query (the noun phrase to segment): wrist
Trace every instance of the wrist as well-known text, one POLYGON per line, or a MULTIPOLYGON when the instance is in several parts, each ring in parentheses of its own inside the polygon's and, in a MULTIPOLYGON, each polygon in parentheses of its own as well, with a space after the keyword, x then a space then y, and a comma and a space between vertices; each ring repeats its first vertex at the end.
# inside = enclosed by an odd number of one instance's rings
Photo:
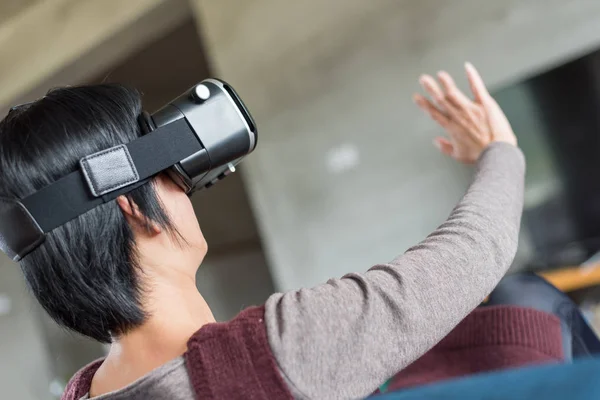
POLYGON ((506 141, 496 140, 489 143, 481 153, 476 163, 480 163, 482 159, 486 157, 490 153, 495 153, 512 152, 516 151, 522 153, 520 149, 516 144, 506 141))

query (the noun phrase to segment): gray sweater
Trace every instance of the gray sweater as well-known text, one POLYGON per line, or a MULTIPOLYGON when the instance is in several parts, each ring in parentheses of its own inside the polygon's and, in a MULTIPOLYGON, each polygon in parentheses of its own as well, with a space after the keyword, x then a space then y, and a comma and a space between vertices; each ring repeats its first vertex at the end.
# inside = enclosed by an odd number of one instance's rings
MULTIPOLYGON (((430 349, 448 333, 488 295, 508 269, 516 252, 522 207, 525 163, 521 151, 509 144, 497 143, 489 147, 480 158, 474 182, 447 220, 425 240, 391 262, 374 266, 365 273, 353 273, 313 288, 272 295, 266 302, 265 321, 270 345, 281 373, 296 398, 311 399, 353 399, 366 397, 385 381, 430 349)), ((183 359, 179 357, 123 389, 95 398, 105 400, 164 398, 186 400, 194 398, 183 359)))

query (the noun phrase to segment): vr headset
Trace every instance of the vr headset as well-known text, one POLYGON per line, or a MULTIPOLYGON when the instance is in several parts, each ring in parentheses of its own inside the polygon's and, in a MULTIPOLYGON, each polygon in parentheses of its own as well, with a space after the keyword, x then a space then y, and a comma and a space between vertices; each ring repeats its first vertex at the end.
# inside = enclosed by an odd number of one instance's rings
POLYGON ((146 183, 157 174, 164 171, 188 194, 200 189, 208 188, 235 171, 235 167, 244 157, 255 149, 257 142, 257 132, 255 122, 237 94, 226 82, 208 78, 192 88, 153 114, 144 113, 138 118, 143 135, 136 140, 88 155, 80 160, 78 169, 48 186, 20 200, 0 198, 0 249, 15 261, 20 260, 44 242, 45 234, 94 208, 134 189, 146 183))

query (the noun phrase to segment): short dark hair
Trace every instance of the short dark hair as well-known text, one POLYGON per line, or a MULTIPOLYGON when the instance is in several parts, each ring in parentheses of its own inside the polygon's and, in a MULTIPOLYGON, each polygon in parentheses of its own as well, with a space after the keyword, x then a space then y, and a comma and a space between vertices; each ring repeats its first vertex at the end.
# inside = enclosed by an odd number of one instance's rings
MULTIPOLYGON (((47 234, 45 242, 21 261, 20 265, 29 287, 41 305, 56 322, 63 326, 104 343, 109 343, 112 336, 118 336, 141 324, 147 318, 140 302, 142 290, 133 233, 118 205, 113 200, 84 214, 47 234)), ((10 112, 0 123, 0 196, 20 199, 48 185, 78 168, 78 161, 85 156, 132 140, 142 135, 137 120, 141 112, 141 98, 137 91, 120 85, 104 84, 98 85, 53 89, 43 98, 33 103, 21 106, 10 112)), ((170 220, 161 205, 152 182, 130 192, 127 197, 137 205, 144 216, 170 231, 170 220)))

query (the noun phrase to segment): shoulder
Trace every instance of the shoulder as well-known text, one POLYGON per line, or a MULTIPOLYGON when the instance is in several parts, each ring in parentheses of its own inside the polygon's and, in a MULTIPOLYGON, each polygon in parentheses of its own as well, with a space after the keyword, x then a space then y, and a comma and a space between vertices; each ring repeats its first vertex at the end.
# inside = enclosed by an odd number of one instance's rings
POLYGON ((103 362, 103 359, 99 359, 87 365, 77 372, 71 379, 64 390, 61 400, 78 400, 89 392, 92 379, 95 373, 103 362))
POLYGON ((247 308, 229 322, 209 324, 203 327, 190 338, 185 356, 187 368, 196 394, 201 398, 235 398, 239 395, 257 398, 291 398, 291 395, 281 376, 269 344, 264 319, 264 306, 247 308))
POLYGON ((234 318, 228 322, 214 323, 205 325, 192 336, 188 342, 188 349, 192 349, 201 344, 208 341, 228 341, 244 339, 249 332, 251 331, 260 336, 261 332, 266 332, 264 321, 264 317, 265 309, 263 305, 258 307, 250 307, 242 311, 234 318))

